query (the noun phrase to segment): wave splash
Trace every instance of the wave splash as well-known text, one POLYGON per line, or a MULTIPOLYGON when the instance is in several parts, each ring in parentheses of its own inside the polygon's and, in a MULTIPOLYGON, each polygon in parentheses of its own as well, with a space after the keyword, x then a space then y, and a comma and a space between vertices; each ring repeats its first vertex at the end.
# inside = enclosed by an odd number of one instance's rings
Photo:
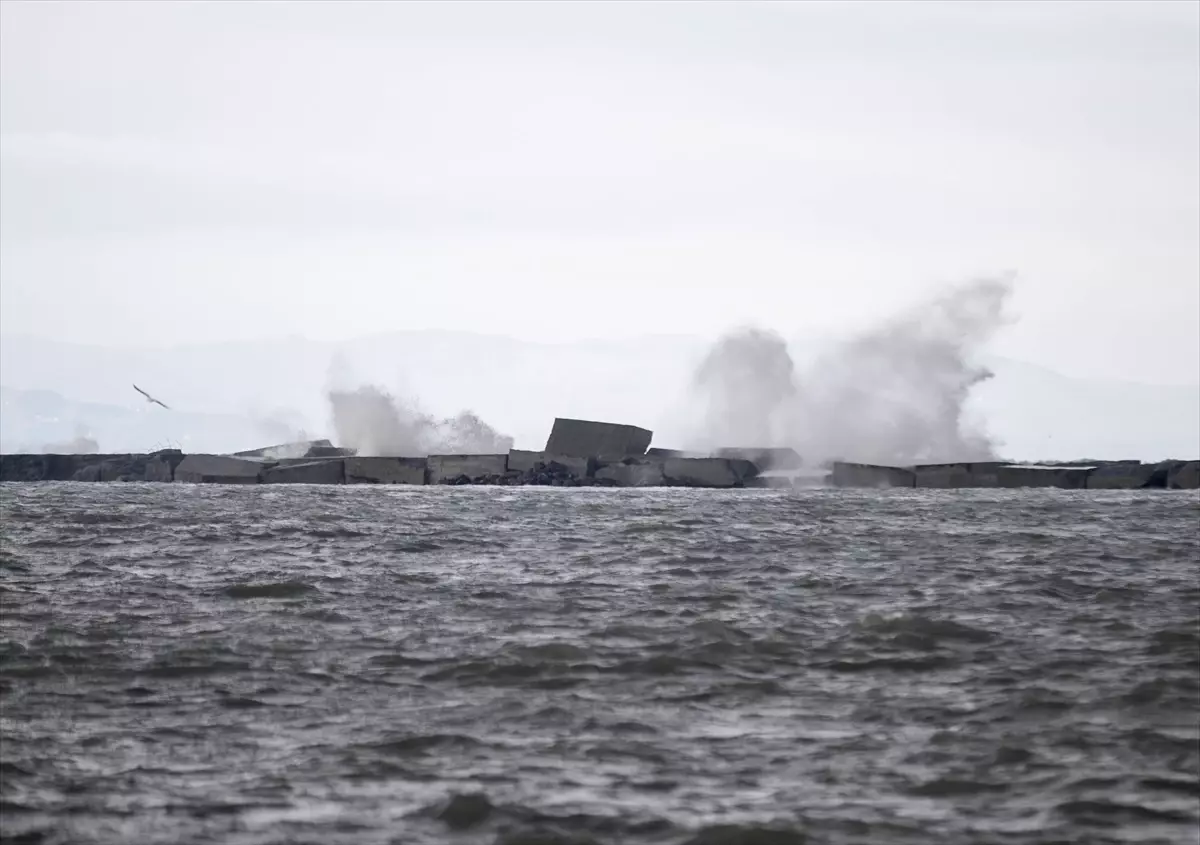
POLYGON ((973 362, 976 355, 1006 321, 1005 306, 1011 293, 1011 279, 985 279, 961 285, 831 349, 804 372, 799 372, 784 340, 777 333, 752 326, 720 337, 696 370, 690 388, 690 400, 698 410, 689 448, 704 450, 720 446, 791 446, 810 460, 846 459, 879 464, 990 460, 996 457, 996 443, 980 423, 970 420, 964 410, 972 389, 993 375, 973 362))

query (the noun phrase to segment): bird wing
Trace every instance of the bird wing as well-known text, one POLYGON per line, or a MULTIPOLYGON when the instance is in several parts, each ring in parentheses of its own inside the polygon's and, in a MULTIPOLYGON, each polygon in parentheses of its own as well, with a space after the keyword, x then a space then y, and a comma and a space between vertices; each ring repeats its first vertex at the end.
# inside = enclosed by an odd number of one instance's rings
POLYGON ((150 397, 150 401, 159 405, 166 409, 170 410, 169 406, 159 400, 150 397))
POLYGON ((134 389, 148 399, 152 398, 145 391, 140 388, 135 384, 133 384, 134 389))

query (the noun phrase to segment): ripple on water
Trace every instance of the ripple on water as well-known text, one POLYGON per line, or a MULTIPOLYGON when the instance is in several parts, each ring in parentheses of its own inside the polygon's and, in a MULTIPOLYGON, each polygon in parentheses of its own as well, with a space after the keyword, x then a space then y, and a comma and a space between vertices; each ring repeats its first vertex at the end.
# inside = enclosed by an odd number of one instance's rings
POLYGON ((825 491, 795 492, 424 490, 281 487, 276 489, 54 484, 0 486, 0 824, 7 841, 126 843, 567 843, 690 845, 905 843, 1131 843, 1195 841, 1200 793, 1200 618, 1194 495, 1157 493, 1105 496, 1045 491, 825 491))

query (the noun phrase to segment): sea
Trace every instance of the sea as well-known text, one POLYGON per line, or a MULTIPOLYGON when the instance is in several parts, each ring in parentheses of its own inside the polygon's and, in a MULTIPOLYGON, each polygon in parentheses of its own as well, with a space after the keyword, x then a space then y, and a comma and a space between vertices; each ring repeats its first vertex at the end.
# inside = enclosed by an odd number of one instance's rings
POLYGON ((1197 843, 1200 838, 1200 499, 1194 491, 920 490, 647 490, 329 486, 53 484, 0 485, 0 829, 5 842, 97 845, 423 843, 510 845, 781 845, 1059 843, 1197 843))

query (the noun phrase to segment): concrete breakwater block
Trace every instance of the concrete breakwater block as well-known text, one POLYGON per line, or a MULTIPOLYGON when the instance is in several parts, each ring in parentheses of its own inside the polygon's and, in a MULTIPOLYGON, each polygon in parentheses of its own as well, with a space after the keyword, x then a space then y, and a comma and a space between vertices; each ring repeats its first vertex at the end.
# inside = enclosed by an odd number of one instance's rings
POLYGON ((829 479, 832 486, 863 488, 890 488, 894 487, 909 488, 916 486, 916 474, 911 468, 864 464, 849 462, 833 462, 829 479))
POLYGON ((449 483, 463 477, 473 480, 495 476, 503 476, 507 471, 508 454, 486 454, 484 455, 431 455, 426 459, 428 472, 427 483, 432 485, 449 483))
POLYGON ((63 455, 59 454, 15 454, 0 455, 0 481, 20 481, 25 482, 90 480, 86 476, 95 476, 91 480, 98 481, 101 473, 99 466, 108 460, 128 458, 124 455, 102 454, 63 455))
POLYGON ((265 468, 261 474, 261 483, 272 484, 339 484, 344 483, 344 463, 342 459, 323 460, 285 463, 265 468))
POLYGON ((176 468, 174 474, 174 481, 184 483, 251 484, 259 483, 260 475, 268 465, 260 461, 221 455, 202 455, 187 455, 176 468))
POLYGON ((631 459, 624 462, 607 464, 599 467, 595 472, 594 477, 597 483, 623 487, 657 487, 668 486, 664 472, 664 462, 657 460, 637 460, 631 459))
POLYGON ((175 470, 185 457, 181 450, 173 449, 159 451, 151 454, 145 466, 144 475, 144 481, 151 482, 168 483, 173 481, 175 470))
POLYGON ((1089 477, 1095 467, 1019 465, 1007 465, 999 467, 997 474, 1000 488, 1052 488, 1081 490, 1088 486, 1089 477))
POLYGON ((1156 469, 1156 465, 1130 461, 1098 465, 1091 473, 1087 482, 1088 489, 1110 489, 1119 490, 1140 489, 1148 484, 1156 469))
POLYGON ((758 468, 749 461, 725 458, 686 458, 672 457, 661 459, 648 457, 632 458, 603 463, 595 470, 594 477, 597 483, 625 487, 687 487, 724 489, 742 487, 758 475, 758 468))
POLYGON ((566 468, 574 478, 582 479, 590 476, 592 468, 590 459, 563 455, 557 455, 541 452, 522 450, 511 450, 508 454, 507 469, 510 473, 516 472, 525 473, 534 471, 539 464, 544 465, 557 464, 566 468))
POLYGON ((1200 461, 1188 461, 1177 467, 1169 474, 1167 485, 1169 489, 1187 489, 1191 490, 1200 489, 1200 461))
POLYGON ((351 457, 344 460, 345 484, 391 484, 422 485, 426 484, 427 460, 423 458, 389 457, 351 457))
POLYGON ((760 473, 756 464, 744 459, 712 457, 714 458, 666 458, 663 467, 663 474, 668 485, 673 486, 712 488, 733 488, 742 486, 760 473))
POLYGON ((915 487, 939 489, 970 488, 992 488, 1001 486, 999 472, 1005 462, 964 462, 957 463, 917 465, 911 468, 915 475, 915 487))
POLYGON ((630 425, 564 418, 556 418, 544 452, 551 455, 567 456, 585 459, 596 456, 623 456, 644 455, 651 443, 652 431, 630 425))
POLYGON ((175 467, 183 460, 183 454, 176 449, 148 454, 92 454, 70 455, 40 454, 12 454, 0 455, 0 481, 21 481, 25 482, 50 481, 115 482, 172 481, 175 467))

